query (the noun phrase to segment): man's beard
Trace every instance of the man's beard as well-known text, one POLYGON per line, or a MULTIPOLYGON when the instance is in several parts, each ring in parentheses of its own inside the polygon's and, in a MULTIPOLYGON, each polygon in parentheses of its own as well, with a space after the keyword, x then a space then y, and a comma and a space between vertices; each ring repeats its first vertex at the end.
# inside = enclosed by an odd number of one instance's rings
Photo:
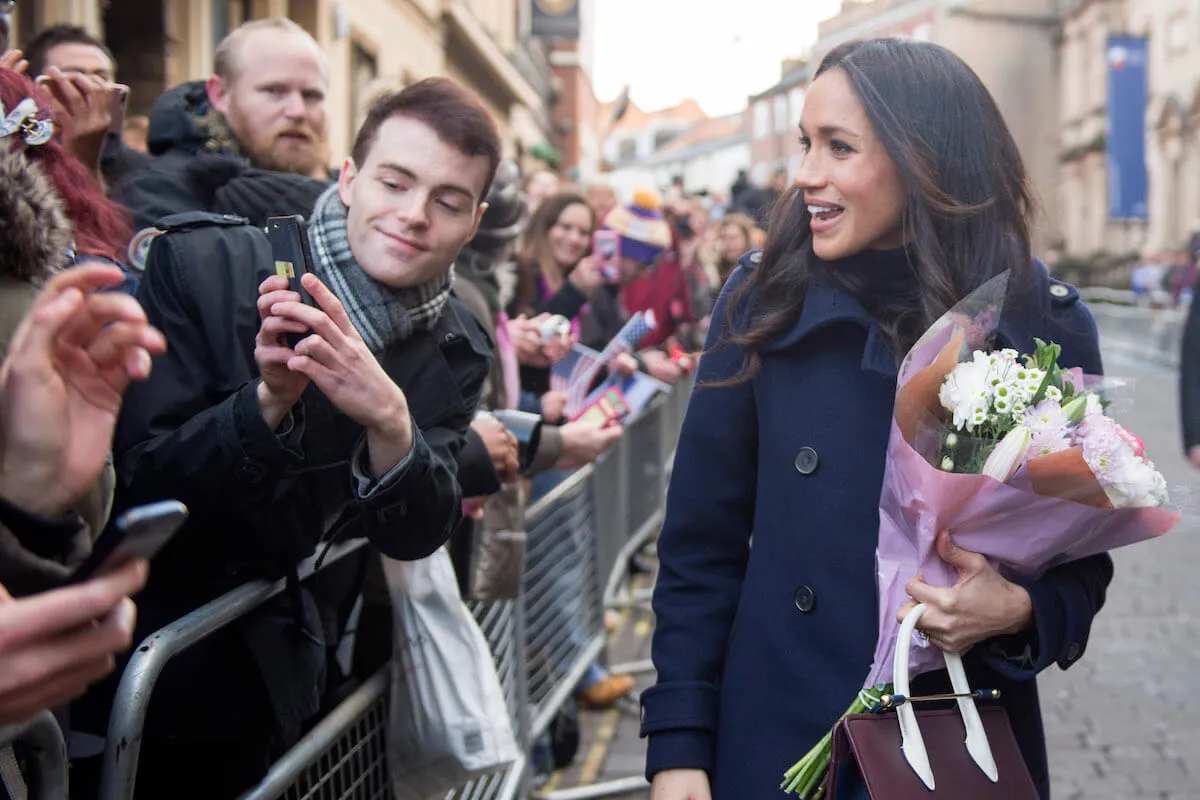
POLYGON ((265 169, 298 174, 310 177, 320 168, 324 166, 322 154, 324 150, 322 143, 308 130, 309 139, 302 146, 297 143, 290 146, 280 141, 278 134, 263 142, 254 142, 247 154, 256 165, 265 169))
POLYGON ((236 133, 238 128, 246 129, 245 120, 237 118, 241 116, 231 109, 230 123, 244 152, 256 166, 260 168, 312 177, 319 168, 326 167, 324 154, 327 148, 322 138, 307 124, 293 127, 285 130, 307 136, 305 143, 281 141, 281 131, 273 131, 265 136, 250 132, 244 136, 236 133))

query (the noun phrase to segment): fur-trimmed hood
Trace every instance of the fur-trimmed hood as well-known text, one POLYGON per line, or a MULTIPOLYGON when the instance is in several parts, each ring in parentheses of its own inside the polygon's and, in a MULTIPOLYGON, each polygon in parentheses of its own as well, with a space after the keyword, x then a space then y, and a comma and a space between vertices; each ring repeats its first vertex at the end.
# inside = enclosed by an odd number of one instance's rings
POLYGON ((22 147, 0 138, 0 275, 17 277, 39 285, 65 265, 67 251, 73 242, 73 230, 60 196, 41 166, 29 160, 22 147))
POLYGON ((209 103, 205 81, 193 81, 173 87, 158 98, 151 108, 147 142, 150 152, 156 156, 175 150, 191 154, 208 153, 220 153, 239 156, 243 155, 240 145, 224 118, 209 103))

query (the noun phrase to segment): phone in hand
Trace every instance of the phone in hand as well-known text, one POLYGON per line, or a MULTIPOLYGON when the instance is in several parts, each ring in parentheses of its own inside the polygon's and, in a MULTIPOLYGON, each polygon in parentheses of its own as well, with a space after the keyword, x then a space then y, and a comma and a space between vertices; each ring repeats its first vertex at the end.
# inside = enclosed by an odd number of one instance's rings
MULTIPOLYGON (((266 228, 266 234, 272 249, 275 274, 288 279, 290 290, 298 293, 303 303, 311 306, 315 304, 311 296, 301 284, 301 278, 307 272, 311 272, 313 264, 305 219, 298 215, 268 217, 266 228)), ((290 347, 294 348, 308 333, 290 333, 285 336, 290 347)))
POLYGON ((70 578, 70 583, 79 583, 117 568, 135 558, 152 559, 180 528, 189 515, 185 505, 172 499, 132 508, 120 515, 113 523, 113 527, 96 541, 92 553, 85 562, 78 567, 70 578))
POLYGON ((620 237, 616 231, 606 230, 597 230, 593 235, 593 252, 602 258, 601 271, 607 280, 611 283, 619 283, 621 254, 620 237))
POLYGON ((111 84, 110 89, 110 125, 108 130, 110 134, 120 135, 123 131, 130 88, 123 84, 111 84))

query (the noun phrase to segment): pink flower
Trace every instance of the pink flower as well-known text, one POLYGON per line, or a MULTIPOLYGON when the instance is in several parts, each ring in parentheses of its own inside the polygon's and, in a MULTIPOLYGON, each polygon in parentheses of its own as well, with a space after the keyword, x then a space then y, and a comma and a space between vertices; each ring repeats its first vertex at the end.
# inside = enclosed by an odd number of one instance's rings
POLYGON ((1031 430, 1031 440, 1027 457, 1034 458, 1047 455, 1068 449, 1071 445, 1069 434, 1069 419, 1062 406, 1052 400, 1046 399, 1025 411, 1023 421, 1031 430))

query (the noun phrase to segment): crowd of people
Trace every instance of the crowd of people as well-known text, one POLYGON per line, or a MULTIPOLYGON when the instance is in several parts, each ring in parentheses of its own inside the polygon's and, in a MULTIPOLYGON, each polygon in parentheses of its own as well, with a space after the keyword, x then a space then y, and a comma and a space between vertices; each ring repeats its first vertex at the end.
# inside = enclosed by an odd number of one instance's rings
MULTIPOLYGON (((144 120, 113 124, 119 66, 102 42, 83 29, 56 25, 0 57, 0 236, 7 237, 0 277, 4 359, 0 385, 0 722, 11 723, 52 708, 69 735, 73 797, 95 796, 112 699, 130 644, 250 579, 287 579, 287 592, 177 658, 156 688, 141 744, 138 796, 220 798, 244 791, 351 685, 376 671, 392 654, 391 605, 380 558, 421 559, 449 542, 460 575, 470 571, 472 527, 488 525, 488 504, 503 503, 511 518, 571 470, 596 461, 622 437, 622 426, 566 418, 564 392, 551 390, 550 370, 577 342, 601 350, 636 312, 654 312, 655 325, 640 347, 605 364, 607 371, 673 383, 688 373, 721 284, 758 233, 753 219, 731 215, 713 224, 696 198, 643 191, 625 205, 605 185, 569 186, 549 169, 526 173, 505 157, 496 125, 477 98, 450 79, 430 79, 379 96, 358 129, 349 158, 332 165, 327 133, 328 58, 308 33, 285 18, 244 23, 217 47, 212 76, 167 90, 144 120), (85 581, 73 578, 120 514, 169 497, 188 506, 188 520, 149 564, 139 559, 85 581), (269 217, 303 216, 313 261, 299 288, 278 274, 265 227, 269 217), (366 537, 370 547, 333 563, 302 584, 296 571, 303 559, 351 537, 366 537), (523 446, 493 412, 516 409, 538 417, 536 446, 523 446), (618 237, 621 257, 614 272, 592 248, 600 229, 618 237), (335 658, 360 597, 351 669, 335 658)), ((595 664, 576 690, 581 703, 607 707, 629 693, 634 681, 595 664)))

